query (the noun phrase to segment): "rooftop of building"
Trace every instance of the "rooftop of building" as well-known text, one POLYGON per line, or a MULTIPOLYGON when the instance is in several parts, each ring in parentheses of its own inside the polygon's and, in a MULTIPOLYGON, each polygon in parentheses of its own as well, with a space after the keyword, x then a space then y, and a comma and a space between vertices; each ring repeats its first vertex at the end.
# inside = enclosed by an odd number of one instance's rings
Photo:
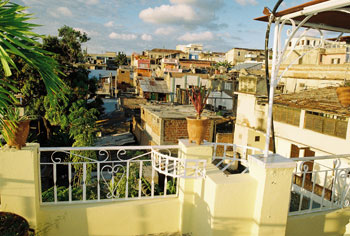
POLYGON ((209 75, 208 73, 204 74, 197 73, 187 72, 189 73, 179 72, 170 72, 169 75, 170 73, 170 77, 177 78, 181 78, 187 75, 192 76, 198 76, 202 78, 203 79, 209 79, 209 75))
MULTIPOLYGON (((159 104, 151 104, 141 105, 141 109, 142 108, 148 111, 154 115, 160 118, 167 119, 184 119, 187 117, 194 117, 196 114, 196 112, 193 106, 194 105, 175 105, 168 103, 163 103, 159 104)), ((222 119, 222 116, 217 116, 216 113, 208 110, 204 110, 202 114, 203 117, 208 117, 211 119, 222 119)))
POLYGON ((240 50, 255 51, 264 51, 264 49, 259 49, 245 48, 234 47, 234 48, 229 49, 231 50, 236 49, 240 50))
POLYGON ((152 78, 153 79, 147 79, 139 80, 139 85, 143 92, 147 92, 162 93, 170 93, 166 81, 161 80, 157 80, 152 78))
POLYGON ((113 75, 111 76, 116 76, 116 70, 89 70, 89 75, 88 75, 90 79, 94 77, 99 78, 110 77, 111 73, 113 75))
POLYGON ((235 70, 240 71, 241 69, 252 70, 258 70, 262 68, 262 64, 264 63, 258 62, 251 62, 247 63, 242 63, 234 65, 231 69, 231 70, 235 70))
POLYGON ((150 52, 165 53, 173 53, 171 54, 180 53, 184 53, 183 51, 179 50, 169 49, 165 49, 155 48, 149 51, 150 52))
POLYGON ((346 116, 350 116, 350 110, 346 108, 342 107, 338 100, 336 92, 336 87, 324 87, 326 88, 321 88, 310 90, 306 90, 298 93, 286 94, 282 94, 275 96, 274 104, 286 105, 292 107, 308 110, 339 115, 346 116))
POLYGON ((207 60, 203 60, 189 59, 180 59, 180 62, 184 62, 197 63, 206 63, 211 64, 215 63, 215 62, 207 60))

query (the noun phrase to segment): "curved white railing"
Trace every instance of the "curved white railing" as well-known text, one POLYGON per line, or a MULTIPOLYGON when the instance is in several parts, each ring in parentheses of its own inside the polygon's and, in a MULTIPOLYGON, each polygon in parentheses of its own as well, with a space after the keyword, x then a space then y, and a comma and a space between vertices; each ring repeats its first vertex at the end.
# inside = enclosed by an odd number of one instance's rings
POLYGON ((348 162, 350 155, 333 155, 331 156, 291 158, 291 160, 297 162, 297 166, 293 174, 292 180, 290 210, 289 215, 295 215, 341 208, 350 206, 350 170, 348 162))
POLYGON ((181 159, 169 156, 161 153, 155 150, 152 150, 152 165, 155 170, 160 173, 164 174, 165 176, 169 176, 175 178, 204 178, 205 176, 206 160, 188 159, 181 159))
POLYGON ((214 149, 213 152, 212 162, 219 168, 223 171, 225 171, 230 168, 231 171, 236 172, 245 173, 249 170, 248 159, 248 155, 260 154, 264 153, 262 149, 246 146, 234 144, 222 143, 211 143, 214 149))

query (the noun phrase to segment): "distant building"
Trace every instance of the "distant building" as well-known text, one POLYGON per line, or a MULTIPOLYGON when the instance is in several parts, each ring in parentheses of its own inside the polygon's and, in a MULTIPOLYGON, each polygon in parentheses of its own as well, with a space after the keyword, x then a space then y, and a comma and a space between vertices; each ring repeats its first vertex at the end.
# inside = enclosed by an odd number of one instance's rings
MULTIPOLYGON (((348 109, 344 108, 339 104, 335 91, 335 87, 329 87, 312 90, 308 90, 292 94, 281 94, 276 96, 274 100, 274 122, 276 141, 276 147, 277 153, 287 157, 313 156, 348 153, 350 150, 348 143, 350 139, 350 125, 349 121, 350 113, 348 109)), ((238 104, 234 135, 234 143, 241 145, 249 145, 253 147, 264 149, 266 133, 266 116, 268 107, 267 102, 266 89, 266 85, 263 78, 258 76, 242 76, 240 79, 239 91, 235 93, 238 95, 238 104)), ((272 150, 271 144, 269 149, 272 150)))
POLYGON ((226 51, 225 60, 234 65, 238 63, 241 63, 249 61, 256 62, 263 62, 265 59, 265 51, 263 50, 258 49, 238 48, 232 48, 232 49, 227 52, 226 51))
POLYGON ((199 55, 202 53, 203 49, 203 45, 201 44, 190 44, 186 45, 177 45, 176 48, 178 50, 180 50, 188 54, 188 59, 193 60, 199 60, 199 55))
POLYGON ((117 74, 115 70, 89 70, 89 79, 96 78, 97 80, 97 89, 96 94, 104 96, 115 96, 116 94, 116 87, 117 87, 116 83, 116 79, 115 79, 117 74))
POLYGON ((88 69, 95 70, 116 70, 117 68, 115 61, 117 55, 116 52, 107 52, 103 54, 89 54, 85 55, 85 59, 86 61, 85 65, 88 69))
POLYGON ((225 57, 226 54, 221 52, 201 52, 198 59, 200 60, 204 60, 218 62, 224 62, 226 58, 225 57))
POLYGON ((288 45, 287 50, 291 50, 294 46, 294 48, 287 60, 282 63, 285 64, 290 64, 317 65, 342 64, 350 63, 350 51, 349 36, 341 37, 339 41, 336 39, 321 40, 320 38, 309 36, 304 36, 300 39, 294 38, 290 41, 288 45), (301 55, 305 55, 302 58, 301 55))
MULTIPOLYGON (((186 117, 195 116, 196 113, 192 105, 177 105, 177 106, 166 104, 161 105, 141 105, 141 124, 134 123, 133 131, 138 141, 142 145, 164 145, 177 144, 179 139, 186 139, 188 138, 186 117)), ((202 115, 211 118, 211 121, 206 134, 205 140, 212 141, 214 134, 214 124, 215 120, 221 120, 222 116, 217 116, 213 113, 205 110, 202 115)))
POLYGON ((174 59, 164 58, 161 61, 161 67, 163 72, 182 72, 182 69, 180 67, 180 63, 178 59, 174 59))
POLYGON ((130 70, 128 69, 118 69, 117 72, 117 86, 118 90, 120 89, 124 91, 125 91, 127 87, 129 87, 133 86, 133 81, 131 77, 130 70))
POLYGON ((168 88, 166 81, 162 80, 157 80, 154 78, 144 78, 139 80, 138 79, 137 92, 140 96, 141 97, 147 99, 147 100, 158 101, 166 102, 170 100, 170 96, 171 92, 168 88))
POLYGON ((150 59, 158 59, 169 58, 184 59, 188 59, 188 54, 185 52, 180 50, 166 49, 162 49, 156 48, 154 49, 145 51, 144 54, 146 56, 150 59))
POLYGON ((207 74, 202 74, 184 73, 180 73, 172 72, 174 73, 169 73, 165 76, 165 80, 171 93, 170 101, 172 102, 176 102, 182 104, 188 104, 187 94, 185 90, 193 86, 201 86, 199 85, 206 86, 206 89, 210 87, 209 75, 207 74))
POLYGON ((134 79, 136 79, 138 77, 150 77, 152 76, 151 65, 151 61, 147 56, 135 54, 132 54, 132 66, 134 69, 134 79))

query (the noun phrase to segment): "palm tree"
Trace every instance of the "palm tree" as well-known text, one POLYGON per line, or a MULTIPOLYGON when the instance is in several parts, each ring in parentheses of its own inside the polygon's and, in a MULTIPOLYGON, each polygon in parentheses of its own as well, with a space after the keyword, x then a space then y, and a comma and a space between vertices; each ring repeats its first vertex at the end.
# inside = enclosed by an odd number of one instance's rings
MULTIPOLYGON (((1 63, 0 70, 0 127, 4 126, 3 117, 6 116, 10 116, 12 109, 11 107, 16 104, 17 100, 13 95, 19 91, 16 87, 11 85, 13 81, 10 77, 12 74, 11 70, 19 70, 12 58, 14 56, 19 57, 39 73, 42 78, 49 96, 57 96, 60 98, 64 99, 66 87, 58 75, 62 74, 59 69, 59 64, 50 56, 52 54, 42 49, 39 42, 37 40, 42 37, 42 36, 33 32, 33 29, 39 25, 26 22, 30 20, 32 15, 22 12, 27 8, 10 2, 7 0, 0 0, 0 59, 1 63)), ((49 99, 53 101, 56 99, 49 99)))

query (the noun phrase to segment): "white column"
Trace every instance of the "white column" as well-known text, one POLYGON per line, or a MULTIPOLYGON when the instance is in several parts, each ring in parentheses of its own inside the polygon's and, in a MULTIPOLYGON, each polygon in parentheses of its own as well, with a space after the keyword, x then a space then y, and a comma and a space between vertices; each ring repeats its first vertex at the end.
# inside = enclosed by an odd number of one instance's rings
POLYGON ((257 182, 256 197, 254 211, 254 222, 256 222, 252 229, 252 235, 260 236, 271 235, 285 235, 288 214, 289 210, 291 190, 292 173, 295 167, 296 163, 287 158, 285 158, 277 154, 272 154, 265 158, 261 155, 257 155, 249 156, 249 173, 257 182))

